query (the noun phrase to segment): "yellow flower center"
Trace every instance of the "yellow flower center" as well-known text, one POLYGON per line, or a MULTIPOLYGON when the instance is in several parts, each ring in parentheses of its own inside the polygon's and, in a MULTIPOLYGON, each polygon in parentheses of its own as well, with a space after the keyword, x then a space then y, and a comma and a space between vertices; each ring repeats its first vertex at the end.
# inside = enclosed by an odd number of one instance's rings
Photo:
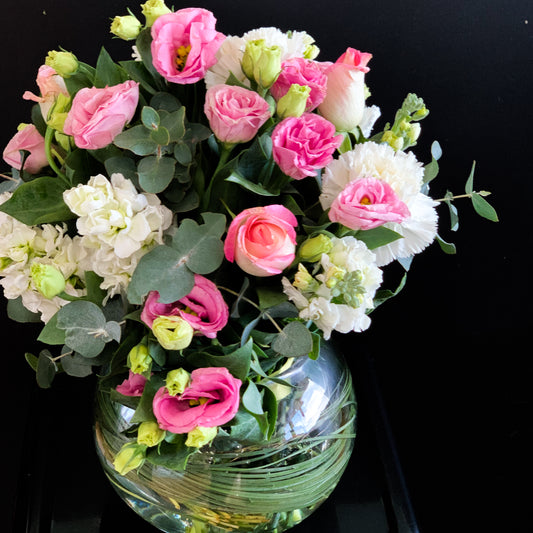
POLYGON ((175 61, 177 69, 181 72, 184 68, 185 67, 188 55, 191 49, 191 45, 186 45, 188 46, 181 46, 177 49, 176 53, 176 57, 175 61))
POLYGON ((200 405, 204 405, 209 400, 206 398, 202 397, 198 399, 193 399, 189 400, 189 406, 192 407, 200 405))
POLYGON ((371 205, 372 203, 371 199, 367 196, 366 195, 360 200, 360 204, 365 205, 371 205))

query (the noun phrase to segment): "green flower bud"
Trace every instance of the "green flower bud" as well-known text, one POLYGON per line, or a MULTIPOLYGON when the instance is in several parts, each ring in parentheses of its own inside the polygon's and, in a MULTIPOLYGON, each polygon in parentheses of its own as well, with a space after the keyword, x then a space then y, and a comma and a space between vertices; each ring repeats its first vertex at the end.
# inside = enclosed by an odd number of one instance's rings
POLYGON ((321 258, 322 254, 330 252, 333 246, 331 239, 326 235, 322 233, 314 237, 309 238, 300 245, 298 253, 300 259, 307 262, 318 262, 321 258))
POLYGON ((44 297, 51 299, 65 290, 65 280, 62 273, 58 269, 51 265, 33 262, 30 269, 30 276, 35 287, 44 297))
POLYGON ((254 80, 261 88, 268 89, 276 80, 281 70, 281 48, 277 46, 266 46, 263 39, 252 41, 247 41, 242 61, 242 69, 245 74, 250 80, 254 80))
POLYGON ((158 427, 157 422, 153 421, 143 421, 138 428, 137 441, 138 444, 143 445, 150 447, 156 446, 164 439, 166 432, 158 427))
POLYGON ((172 12, 165 4, 163 0, 148 0, 146 3, 141 5, 143 15, 145 16, 146 22, 146 27, 151 27, 157 18, 163 15, 172 12))
POLYGON ((128 355, 128 365, 132 372, 136 374, 142 374, 149 371, 151 369, 152 359, 149 353, 148 347, 142 343, 137 345, 131 349, 128 355))
POLYGON ((287 92, 277 103, 276 111, 278 116, 282 119, 289 117, 300 117, 305 112, 307 101, 311 91, 310 87, 296 84, 292 84, 287 92))
POLYGON ((65 121, 71 106, 71 97, 61 93, 56 97, 55 103, 50 110, 47 121, 47 125, 57 131, 62 133, 65 121))
POLYGON ((303 55, 304 58, 312 60, 316 58, 318 55, 320 51, 319 47, 314 44, 309 44, 306 48, 303 55))
POLYGON ((170 350, 180 350, 188 347, 192 340, 194 331, 191 325, 185 320, 178 316, 158 316, 153 322, 152 327, 152 331, 163 348, 170 350))
POLYGON ((145 461, 146 453, 146 446, 131 442, 130 442, 123 445, 121 449, 115 457, 113 464, 116 471, 121 475, 125 475, 132 470, 141 467, 145 461))
POLYGON ((405 134, 408 141, 411 145, 415 143, 418 139, 420 135, 421 131, 421 126, 418 122, 413 124, 409 124, 409 128, 407 129, 405 134))
POLYGON ((404 143, 403 138, 396 135, 390 130, 384 132, 382 138, 382 142, 385 142, 391 146, 395 151, 402 150, 404 143))
POLYGON ((182 394, 185 389, 188 385, 190 381, 190 375, 187 371, 182 368, 178 368, 168 372, 166 378, 166 387, 170 395, 174 396, 178 394, 182 394))
POLYGON ((56 72, 58 74, 64 78, 68 78, 76 73, 79 67, 79 63, 75 55, 69 52, 63 51, 50 51, 45 60, 45 64, 53 68, 56 72))
POLYGON ((111 33, 120 38, 127 41, 136 39, 140 32, 142 27, 141 22, 133 15, 128 15, 124 16, 115 16, 111 24, 110 29, 111 33))
POLYGON ((210 443, 216 436, 218 431, 218 427, 202 427, 198 426, 193 430, 188 433, 185 445, 189 447, 194 447, 199 448, 205 445, 210 443))
POLYGON ((320 285, 318 281, 310 275, 308 271, 305 266, 300 263, 298 266, 298 271, 295 275, 294 279, 293 286, 303 292, 314 292, 318 289, 320 285))

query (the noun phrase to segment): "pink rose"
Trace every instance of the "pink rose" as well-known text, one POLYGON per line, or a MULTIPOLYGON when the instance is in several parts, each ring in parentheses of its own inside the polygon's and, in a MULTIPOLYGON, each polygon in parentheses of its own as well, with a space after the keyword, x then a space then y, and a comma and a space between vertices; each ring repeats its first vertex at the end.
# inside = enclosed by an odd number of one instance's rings
POLYGON ((278 100, 286 94, 292 84, 307 86, 311 89, 307 102, 306 111, 312 111, 322 102, 326 95, 327 77, 325 73, 325 65, 305 58, 297 57, 282 62, 282 69, 276 81, 272 86, 270 90, 275 100, 278 100))
POLYGON ((187 433, 198 427, 213 427, 220 426, 230 421, 235 415, 239 407, 240 397, 239 393, 242 382, 238 379, 233 377, 225 367, 209 367, 194 370, 191 374, 191 381, 182 394, 170 395, 166 387, 159 388, 153 400, 153 411, 161 429, 167 430, 177 434, 187 433))
POLYGON ((68 114, 64 126, 64 133, 73 136, 75 144, 80 148, 92 150, 102 148, 112 143, 114 139, 132 119, 135 113, 139 98, 139 84, 130 80, 121 84, 103 88, 83 88, 76 95, 73 100, 71 109, 68 114))
POLYGON ((338 131, 350 131, 357 127, 362 120, 365 107, 365 86, 364 75, 370 69, 366 66, 372 55, 368 53, 362 53, 352 48, 348 48, 346 52, 340 56, 336 62, 328 67, 326 71, 327 79, 327 91, 325 99, 319 106, 319 113, 333 123, 338 131))
POLYGON ((192 84, 203 78, 207 70, 216 63, 216 54, 225 37, 222 33, 215 30, 216 19, 209 10, 198 8, 185 8, 172 13, 165 14, 157 18, 151 28, 152 41, 151 48, 153 65, 160 74, 168 81, 179 84, 192 84))
POLYGON ((179 316, 188 322, 198 333, 210 338, 216 338, 216 334, 227 324, 229 313, 228 308, 220 292, 214 283, 203 276, 195 275, 195 285, 188 295, 176 302, 168 304, 158 302, 159 296, 157 291, 150 291, 141 314, 141 319, 150 327, 157 316, 179 316))
POLYGON ((272 133, 273 153, 274 160, 285 174, 297 180, 310 176, 317 176, 317 170, 326 166, 333 158, 333 154, 343 141, 343 135, 335 135, 335 127, 329 121, 318 115, 311 113, 305 113, 299 117, 288 117, 278 124, 272 133))
POLYGON ((40 91, 40 97, 27 90, 23 95, 23 99, 33 101, 39 103, 42 115, 45 120, 47 120, 49 112, 59 94, 63 94, 67 96, 69 94, 66 88, 63 78, 57 74, 53 68, 43 64, 38 71, 36 81, 40 91))
POLYGON ((257 207, 244 210, 234 218, 229 227, 224 246, 225 257, 228 261, 237 263, 241 269, 249 274, 261 277, 279 274, 293 262, 295 255, 296 233, 294 228, 298 223, 293 213, 282 205, 269 205, 264 207, 257 207))
POLYGON ((270 108, 267 102, 256 92, 242 87, 219 84, 208 89, 206 94, 204 110, 212 130, 217 138, 224 143, 243 143, 252 139, 260 128, 271 116, 270 108))
POLYGON ((133 373, 130 369, 129 373, 129 377, 116 387, 117 392, 123 395, 127 396, 138 397, 142 396, 147 379, 141 374, 133 373))
POLYGON ((3 159, 12 167, 21 170, 22 158, 19 151, 22 150, 30 152, 29 156, 25 160, 24 170, 31 174, 36 174, 43 168, 48 165, 48 162, 45 150, 45 142, 44 138, 33 124, 26 126, 15 134, 4 149, 3 154, 3 159))
POLYGON ((349 228, 356 230, 360 229, 365 230, 380 226, 387 222, 394 222, 399 223, 411 215, 405 203, 400 200, 390 185, 384 181, 373 178, 361 178, 349 183, 335 199, 332 204, 329 213, 329 217, 331 221, 340 223, 349 228))

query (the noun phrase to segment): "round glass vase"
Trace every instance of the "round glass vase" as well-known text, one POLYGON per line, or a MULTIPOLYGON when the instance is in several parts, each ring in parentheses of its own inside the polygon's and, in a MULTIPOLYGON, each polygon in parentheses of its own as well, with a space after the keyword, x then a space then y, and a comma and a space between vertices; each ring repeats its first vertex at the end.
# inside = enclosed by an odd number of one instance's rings
POLYGON ((145 462, 143 466, 122 476, 113 467, 113 459, 124 443, 132 440, 127 434, 133 410, 111 400, 109 392, 99 388, 96 396, 94 429, 97 452, 105 473, 121 498, 144 519, 160 530, 169 533, 282 532, 304 520, 326 500, 337 484, 349 461, 354 444, 357 410, 351 375, 343 357, 328 344, 323 343, 318 360, 312 360, 307 357, 290 359, 277 376, 280 381, 270 384, 279 401, 276 426, 271 439, 260 444, 234 441, 228 452, 227 437, 221 450, 217 443, 219 437, 190 457, 183 472, 145 462))

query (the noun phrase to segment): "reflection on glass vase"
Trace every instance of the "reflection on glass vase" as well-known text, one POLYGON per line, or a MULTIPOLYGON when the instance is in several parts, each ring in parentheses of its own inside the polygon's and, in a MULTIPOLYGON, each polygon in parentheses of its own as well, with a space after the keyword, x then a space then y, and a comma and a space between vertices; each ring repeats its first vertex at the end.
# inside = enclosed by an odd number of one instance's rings
POLYGON ((353 448, 356 422, 356 404, 350 372, 342 356, 329 345, 324 343, 317 361, 302 357, 288 360, 272 386, 279 401, 276 427, 271 439, 261 444, 247 442, 245 434, 241 439, 217 437, 212 444, 191 455, 184 472, 146 463, 138 470, 132 470, 122 477, 113 468, 113 457, 129 439, 127 434, 133 410, 113 401, 104 386, 97 391, 94 428, 97 451, 105 472, 120 497, 145 520, 164 532, 191 533, 220 533, 229 531, 252 532, 283 532, 305 519, 331 494, 347 465, 353 448))

